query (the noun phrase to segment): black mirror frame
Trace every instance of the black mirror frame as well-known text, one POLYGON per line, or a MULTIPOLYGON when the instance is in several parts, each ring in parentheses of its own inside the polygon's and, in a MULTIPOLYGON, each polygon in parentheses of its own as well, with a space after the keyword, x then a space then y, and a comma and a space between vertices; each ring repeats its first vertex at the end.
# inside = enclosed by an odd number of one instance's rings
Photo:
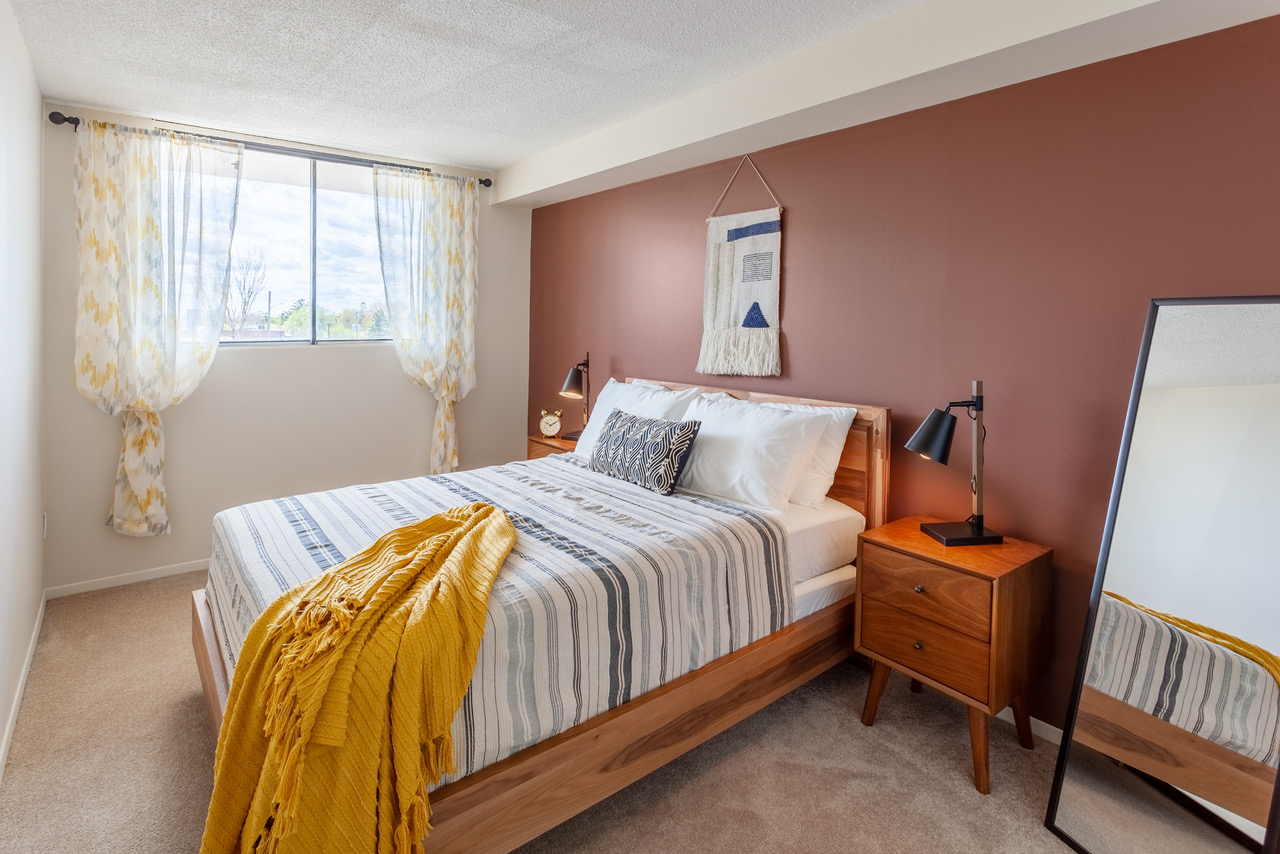
MULTIPOLYGON (((1278 304, 1280 300, 1278 296, 1242 296, 1236 297, 1182 298, 1153 299, 1149 305, 1120 447, 1085 623, 1051 788, 1044 825, 1074 850, 1083 854, 1092 854, 1055 823, 1076 720, 1089 648, 1091 642, 1114 531, 1114 527, 1129 456, 1133 430, 1159 308, 1166 306, 1221 305, 1240 304, 1278 304)), ((1280 783, 1273 792, 1269 819, 1261 849, 1262 854, 1278 854, 1280 850, 1280 783)))

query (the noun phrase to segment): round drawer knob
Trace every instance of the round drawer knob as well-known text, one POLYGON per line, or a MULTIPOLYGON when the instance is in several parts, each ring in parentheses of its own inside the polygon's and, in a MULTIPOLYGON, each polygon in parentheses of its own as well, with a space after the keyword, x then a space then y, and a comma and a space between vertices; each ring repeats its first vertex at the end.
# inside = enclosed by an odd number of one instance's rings
POLYGON ((922 594, 926 591, 923 585, 915 585, 914 592, 918 594, 922 594))
POLYGON ((913 645, 914 649, 918 650, 922 650, 924 645, 922 641, 916 641, 913 645))

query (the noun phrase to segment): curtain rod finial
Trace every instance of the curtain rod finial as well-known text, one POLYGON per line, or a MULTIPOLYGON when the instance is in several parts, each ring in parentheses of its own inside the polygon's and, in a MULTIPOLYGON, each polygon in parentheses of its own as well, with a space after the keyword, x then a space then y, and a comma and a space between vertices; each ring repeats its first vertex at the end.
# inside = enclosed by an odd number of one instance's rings
POLYGON ((72 116, 68 116, 58 111, 53 111, 48 114, 48 118, 50 122, 56 125, 71 124, 76 131, 78 131, 78 127, 81 122, 80 118, 72 116))

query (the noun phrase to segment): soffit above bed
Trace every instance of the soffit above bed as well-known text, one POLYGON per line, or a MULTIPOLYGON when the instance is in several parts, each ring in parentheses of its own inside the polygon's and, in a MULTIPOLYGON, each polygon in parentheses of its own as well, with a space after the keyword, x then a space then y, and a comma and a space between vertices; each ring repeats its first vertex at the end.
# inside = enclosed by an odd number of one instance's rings
POLYGON ((149 0, 10 0, 47 100, 375 155, 497 172, 490 201, 537 206, 676 171, 1279 13, 1280 0, 1089 0, 795 0, 782 4, 750 0, 600 0, 476 0, 428 3, 340 0, 216 0, 198 5, 149 0))

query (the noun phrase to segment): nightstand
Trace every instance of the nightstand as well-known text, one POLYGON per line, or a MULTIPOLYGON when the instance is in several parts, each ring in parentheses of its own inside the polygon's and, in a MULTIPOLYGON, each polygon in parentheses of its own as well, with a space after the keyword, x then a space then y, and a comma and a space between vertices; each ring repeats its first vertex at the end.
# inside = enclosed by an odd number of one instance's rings
POLYGON ((1003 544, 946 547, 920 530, 920 523, 938 520, 913 515, 859 535, 856 590, 855 650, 873 660, 873 670, 862 717, 862 723, 871 727, 891 669, 909 676, 914 690, 925 684, 967 705, 976 788, 985 795, 990 792, 988 753, 989 718, 1012 704, 1020 745, 1031 750, 1033 743, 1026 698, 1027 687, 1043 665, 1047 652, 1052 549, 1005 536, 1003 544))
POLYGON ((527 459, 532 460, 547 456, 572 451, 577 445, 577 439, 566 439, 554 437, 539 436, 529 436, 527 440, 527 459))

